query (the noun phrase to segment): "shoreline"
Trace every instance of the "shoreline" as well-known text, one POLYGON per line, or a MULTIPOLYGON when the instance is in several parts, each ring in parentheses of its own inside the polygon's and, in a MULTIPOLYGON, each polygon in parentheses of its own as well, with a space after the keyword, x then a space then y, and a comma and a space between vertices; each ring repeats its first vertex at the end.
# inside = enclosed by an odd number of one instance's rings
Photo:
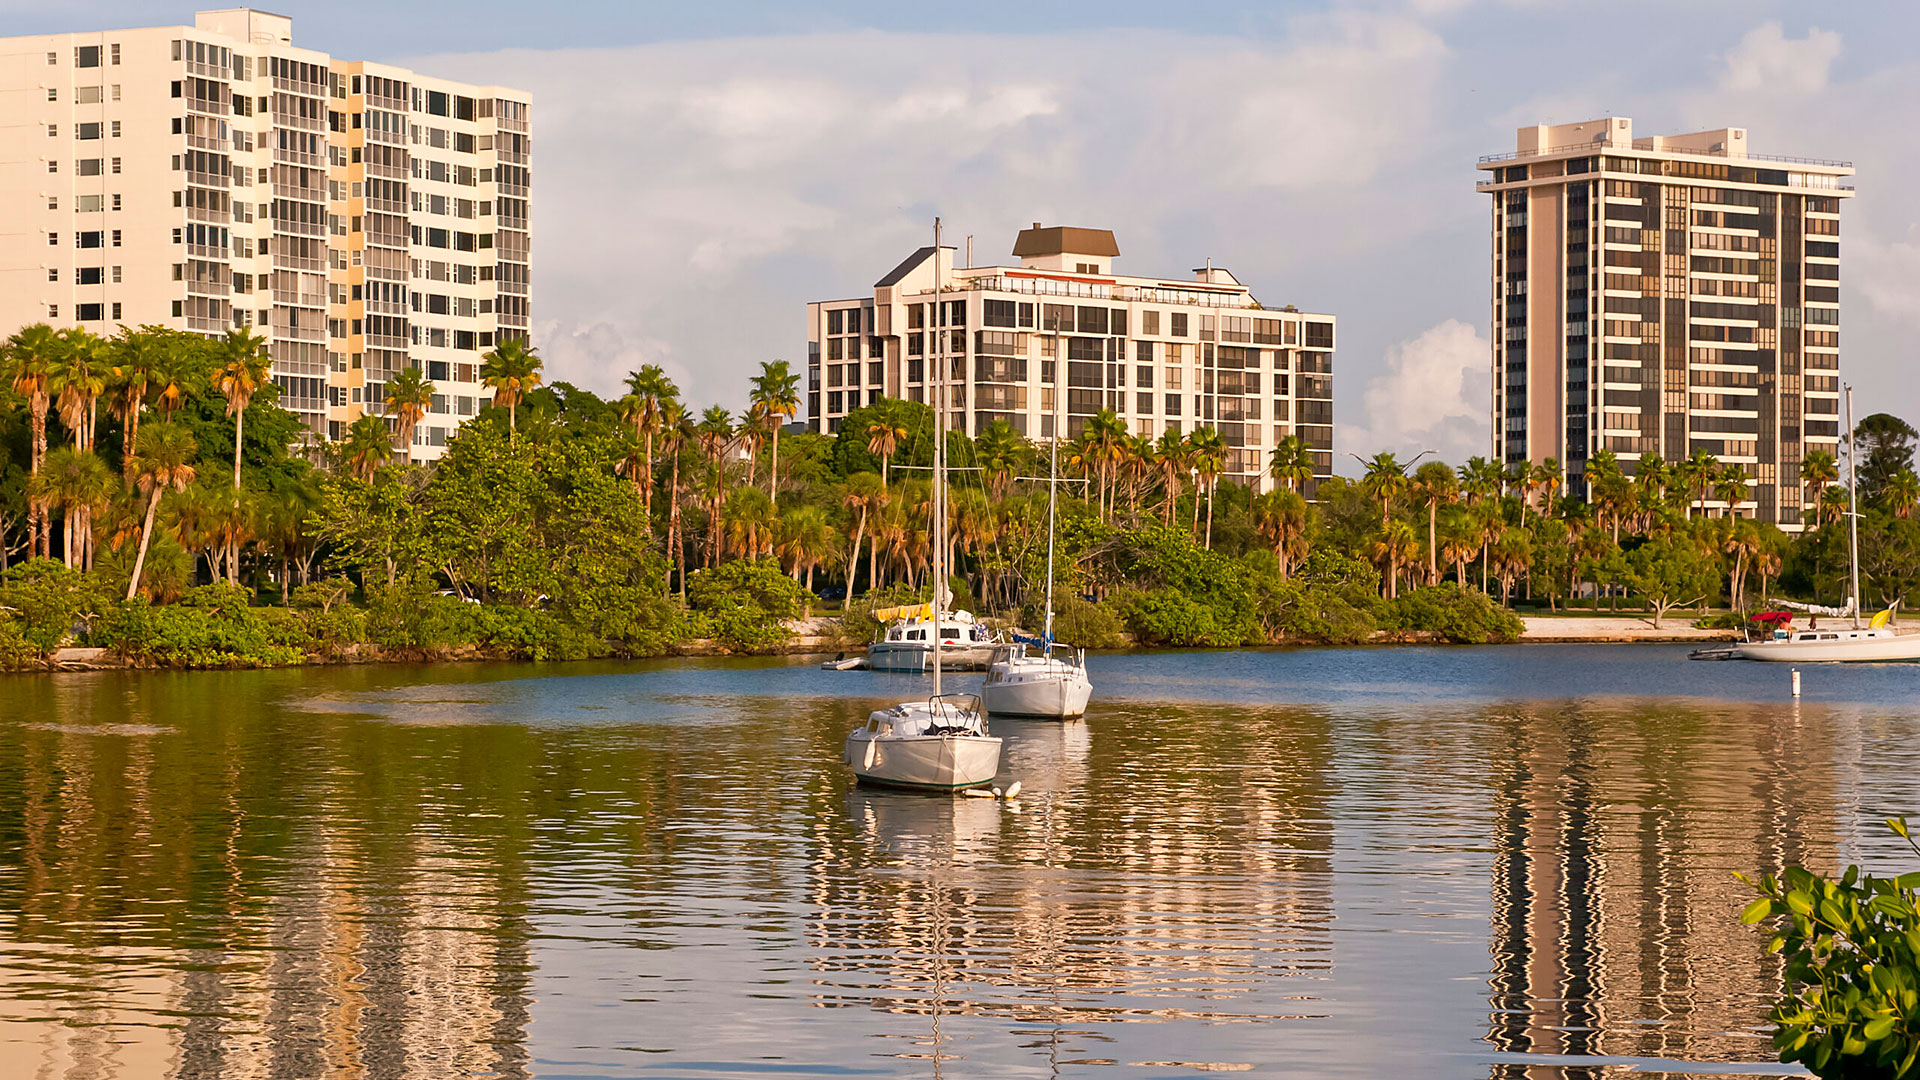
MULTIPOLYGON (((1653 628, 1650 616, 1522 616, 1525 629, 1521 637, 1498 645, 1557 644, 1680 644, 1739 640, 1739 632, 1728 629, 1702 629, 1669 617, 1661 628, 1653 628)), ((330 655, 309 654, 303 662, 285 667, 310 667, 418 663, 540 663, 469 646, 445 650, 395 649, 366 645, 330 655)), ((738 652, 713 639, 690 640, 659 656, 630 659, 731 656, 827 656, 861 651, 861 647, 843 645, 837 635, 821 634, 827 620, 814 617, 797 628, 816 632, 796 635, 790 642, 773 648, 738 652)), ((5 674, 134 670, 248 670, 252 665, 177 665, 152 663, 116 655, 104 648, 70 647, 57 650, 46 660, 10 669, 5 674)), ((1447 645, 1440 635, 1427 631, 1376 631, 1369 641, 1353 645, 1333 645, 1308 642, 1276 642, 1273 647, 1312 648, 1345 648, 1387 645, 1447 645)), ((1126 651, 1162 651, 1132 644, 1126 651)), ((1164 651, 1193 651, 1188 646, 1164 651)))

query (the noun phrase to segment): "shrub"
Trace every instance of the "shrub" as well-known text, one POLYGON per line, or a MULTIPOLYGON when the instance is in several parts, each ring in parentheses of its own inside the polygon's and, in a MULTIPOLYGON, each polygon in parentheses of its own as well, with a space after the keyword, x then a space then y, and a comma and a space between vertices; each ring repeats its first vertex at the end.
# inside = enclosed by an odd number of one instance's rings
POLYGON ((0 581, 0 614, 10 614, 20 621, 20 635, 40 654, 48 654, 59 648, 77 628, 81 630, 109 606, 106 590, 99 580, 51 559, 34 559, 11 568, 0 581))
MULTIPOLYGON (((1776 1026, 1773 1040, 1782 1062, 1799 1062, 1821 1077, 1900 1077, 1912 1075, 1920 1058, 1920 924, 1920 872, 1881 879, 1850 865, 1836 882, 1799 867, 1789 868, 1781 879, 1766 874, 1759 883, 1739 875, 1762 894, 1741 913, 1743 923, 1778 920, 1768 951, 1784 954, 1785 993, 1768 1015, 1776 1026)), ((1886 825, 1915 849, 1905 819, 1894 818, 1886 825)))
POLYGON ((141 599, 120 602, 102 622, 93 639, 127 658, 168 666, 193 668, 286 666, 305 660, 306 632, 297 615, 282 609, 259 609, 247 607, 245 591, 237 586, 214 584, 191 589, 179 605, 154 606, 141 599))
MULTIPOLYGON (((1075 596, 1057 600, 1054 624, 1054 640, 1071 646, 1089 648, 1114 648, 1126 645, 1123 622, 1107 607, 1075 596)), ((1044 612, 1039 617, 1028 621, 1038 631, 1044 624, 1044 612)))
POLYGON ((26 667, 39 657, 40 651, 25 635, 23 622, 11 616, 0 613, 0 669, 10 669, 26 667))
POLYGON ((764 650, 785 643, 791 636, 787 621, 802 614, 807 593, 799 583, 780 571, 773 559, 738 560, 689 575, 687 590, 690 604, 699 617, 693 625, 706 635, 736 650, 764 650))
POLYGON ((1524 631, 1524 622, 1477 590, 1465 589, 1452 581, 1410 591, 1389 604, 1383 621, 1388 629, 1433 632, 1450 642, 1478 644, 1516 640, 1524 631))

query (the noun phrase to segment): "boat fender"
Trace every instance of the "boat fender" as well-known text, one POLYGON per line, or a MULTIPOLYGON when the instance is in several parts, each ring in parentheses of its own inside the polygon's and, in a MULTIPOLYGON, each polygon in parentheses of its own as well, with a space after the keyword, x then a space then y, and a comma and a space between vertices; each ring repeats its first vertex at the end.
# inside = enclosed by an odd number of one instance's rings
POLYGON ((1020 781, 1015 780, 1006 790, 1003 797, 1008 800, 1013 800, 1019 795, 1022 786, 1020 781))
POLYGON ((865 749, 862 768, 870 769, 874 762, 876 745, 874 741, 868 740, 865 749))

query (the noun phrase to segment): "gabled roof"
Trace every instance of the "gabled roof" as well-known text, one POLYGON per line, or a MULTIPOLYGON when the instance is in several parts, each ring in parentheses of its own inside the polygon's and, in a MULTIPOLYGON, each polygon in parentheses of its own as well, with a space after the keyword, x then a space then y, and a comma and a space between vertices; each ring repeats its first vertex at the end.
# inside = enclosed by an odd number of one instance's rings
POLYGON ((875 284, 876 288, 890 287, 896 285, 908 274, 933 254, 934 248, 930 246, 922 246, 875 284))
POLYGON ((1042 256, 1068 253, 1095 256, 1116 257, 1120 254, 1113 231, 1060 226, 1042 228, 1037 226, 1032 228, 1021 230, 1017 237, 1012 253, 1015 257, 1042 256))

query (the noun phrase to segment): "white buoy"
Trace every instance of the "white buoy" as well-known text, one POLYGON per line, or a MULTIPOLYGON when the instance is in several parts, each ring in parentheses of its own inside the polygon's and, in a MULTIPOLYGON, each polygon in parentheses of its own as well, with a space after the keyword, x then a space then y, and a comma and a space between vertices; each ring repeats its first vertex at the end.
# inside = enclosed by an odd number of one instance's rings
POLYGON ((1791 693, 1793 697, 1797 697, 1801 696, 1801 674, 1798 669, 1792 669, 1791 674, 1791 693))
POLYGON ((1016 798, 1021 790, 1021 783, 1016 780, 1006 790, 1003 797, 1008 800, 1012 800, 1016 798))

